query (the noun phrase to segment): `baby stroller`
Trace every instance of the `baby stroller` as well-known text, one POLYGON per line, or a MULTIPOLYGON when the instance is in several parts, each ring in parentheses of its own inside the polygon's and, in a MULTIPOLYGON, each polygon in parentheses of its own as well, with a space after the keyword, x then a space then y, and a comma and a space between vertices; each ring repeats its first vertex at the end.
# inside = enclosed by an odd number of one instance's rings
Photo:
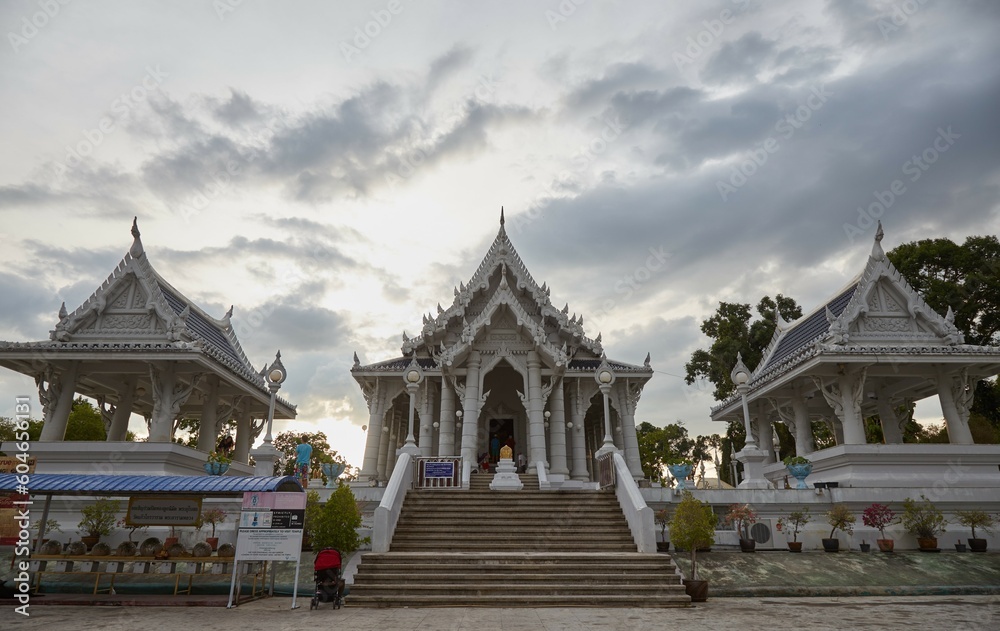
POLYGON ((316 587, 314 596, 311 601, 310 609, 317 609, 321 603, 333 603, 334 609, 339 609, 343 604, 343 582, 341 578, 342 561, 340 552, 332 548, 326 548, 319 552, 314 563, 314 578, 316 587))

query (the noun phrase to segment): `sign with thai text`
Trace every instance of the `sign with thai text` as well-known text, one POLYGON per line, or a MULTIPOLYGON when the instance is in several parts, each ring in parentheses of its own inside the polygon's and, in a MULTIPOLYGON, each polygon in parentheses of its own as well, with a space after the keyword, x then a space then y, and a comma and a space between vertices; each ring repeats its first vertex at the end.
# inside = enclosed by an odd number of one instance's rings
POLYGON ((442 462, 428 462, 424 463, 424 478, 452 478, 455 474, 455 465, 454 461, 444 461, 442 462))
POLYGON ((155 525, 178 526, 193 526, 197 521, 201 511, 201 497, 146 496, 129 497, 128 510, 126 516, 126 523, 131 526, 151 526, 155 525))

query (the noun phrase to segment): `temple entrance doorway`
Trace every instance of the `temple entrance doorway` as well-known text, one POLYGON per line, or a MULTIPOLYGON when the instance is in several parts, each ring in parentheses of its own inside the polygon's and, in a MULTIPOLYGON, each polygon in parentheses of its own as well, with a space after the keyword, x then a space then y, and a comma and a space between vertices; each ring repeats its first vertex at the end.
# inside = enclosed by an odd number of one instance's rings
POLYGON ((517 446, 516 437, 514 433, 514 418, 494 418, 489 421, 488 428, 488 441, 490 461, 494 464, 498 463, 500 449, 505 445, 509 444, 516 460, 517 446))

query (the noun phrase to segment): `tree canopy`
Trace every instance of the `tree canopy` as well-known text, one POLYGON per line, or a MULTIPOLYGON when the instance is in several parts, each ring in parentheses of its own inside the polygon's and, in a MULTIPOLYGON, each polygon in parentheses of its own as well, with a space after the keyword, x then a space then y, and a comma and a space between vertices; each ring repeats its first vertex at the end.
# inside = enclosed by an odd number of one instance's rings
POLYGON ((332 450, 324 432, 302 432, 286 431, 275 436, 273 440, 273 446, 284 455, 282 461, 276 464, 275 475, 293 475, 295 471, 295 452, 301 436, 305 436, 307 442, 312 446, 312 453, 310 467, 313 471, 319 470, 322 463, 340 463, 347 464, 346 459, 335 450, 332 450))
POLYGON ((802 314, 801 309, 793 299, 779 294, 773 299, 765 295, 755 307, 759 318, 754 319, 750 304, 721 302, 715 314, 702 322, 701 331, 713 341, 708 350, 695 350, 686 366, 685 383, 692 384, 699 379, 706 379, 715 385, 714 395, 717 400, 723 400, 735 391, 730 374, 740 352, 745 364, 752 369, 761 361, 762 356, 773 336, 776 326, 775 314, 777 310, 785 321, 797 320, 802 314))

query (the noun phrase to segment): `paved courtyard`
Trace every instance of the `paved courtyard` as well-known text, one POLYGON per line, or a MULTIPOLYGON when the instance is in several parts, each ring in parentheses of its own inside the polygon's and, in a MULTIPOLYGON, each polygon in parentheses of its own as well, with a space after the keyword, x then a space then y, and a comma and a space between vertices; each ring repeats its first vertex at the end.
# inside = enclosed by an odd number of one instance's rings
POLYGON ((18 616, 8 609, 0 615, 2 629, 32 629, 85 631, 151 629, 210 629, 217 631, 337 630, 342 631, 462 630, 477 631, 507 630, 528 631, 646 631, 654 629, 715 631, 782 628, 795 629, 947 629, 951 631, 994 631, 1000 628, 1000 596, 945 596, 935 597, 781 598, 717 598, 690 609, 647 610, 633 609, 520 609, 498 608, 408 609, 323 609, 310 611, 306 599, 302 608, 291 611, 289 598, 264 599, 230 610, 212 607, 174 608, 149 608, 32 606, 30 618, 18 616))

